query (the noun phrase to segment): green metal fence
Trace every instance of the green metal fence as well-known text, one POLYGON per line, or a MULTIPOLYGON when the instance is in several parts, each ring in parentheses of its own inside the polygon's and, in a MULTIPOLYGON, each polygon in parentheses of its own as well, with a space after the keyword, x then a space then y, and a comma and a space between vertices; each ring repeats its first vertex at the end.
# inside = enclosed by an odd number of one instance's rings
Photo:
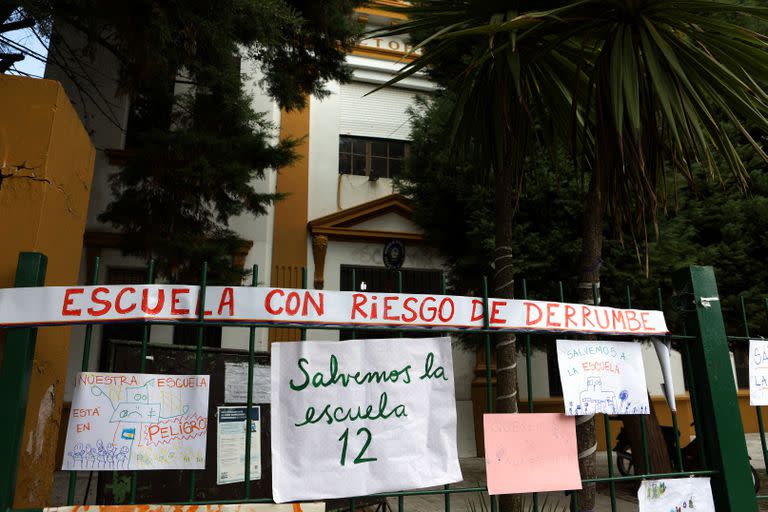
MULTIPOLYGON (((745 344, 748 346, 750 339, 759 338, 764 338, 751 332, 747 304, 745 296, 739 296, 738 312, 741 318, 741 330, 744 335, 732 335, 728 336, 729 343, 734 345, 745 344)), ((764 408, 760 406, 749 406, 755 413, 758 427, 758 431, 761 444, 761 453, 764 467, 768 469, 768 445, 766 441, 764 419, 764 408)), ((755 498, 759 501, 768 501, 768 494, 763 486, 755 498)), ((764 298, 760 307, 768 319, 768 298, 764 298)), ((750 353, 747 357, 751 357, 750 353)))
MULTIPOLYGON (((752 487, 747 453, 735 390, 722 314, 719 304, 713 270, 709 267, 692 267, 680 271, 674 277, 676 306, 682 310, 685 325, 683 334, 670 336, 680 348, 689 389, 697 434, 702 448, 696 470, 684 466, 676 414, 672 414, 675 437, 675 465, 673 473, 655 474, 650 472, 646 427, 643 421, 643 468, 636 468, 636 475, 615 475, 616 458, 612 450, 611 422, 607 415, 595 421, 603 421, 607 451, 608 476, 582 480, 584 485, 608 486, 612 511, 617 511, 617 485, 646 479, 710 475, 718 511, 744 512, 757 511, 756 497, 752 487)), ((0 373, 0 401, 7 405, 0 424, 0 511, 11 510, 18 464, 36 329, 8 329, 4 356, 0 373)), ((407 490, 345 500, 340 509, 353 511, 373 500, 392 499, 398 511, 408 510, 408 497, 434 495, 443 496, 443 510, 450 512, 454 495, 483 493, 492 512, 498 509, 496 498, 487 498, 487 487, 478 485, 466 487, 445 485, 443 489, 407 490)), ((186 471, 186 499, 167 504, 270 503, 270 498, 254 496, 249 475, 250 468, 251 436, 245 436, 245 482, 242 496, 231 500, 205 500, 199 495, 197 471, 186 471)), ((21 253, 15 286, 43 286, 46 260, 42 254, 21 253)), ((211 325, 234 326, 205 320, 202 307, 207 283, 207 266, 203 266, 200 278, 201 296, 197 321, 186 323, 197 327, 195 351, 195 371, 202 374, 205 327, 211 325)), ((242 323, 235 325, 249 330, 248 357, 247 420, 250 433, 256 330, 275 326, 265 323, 242 323)), ((473 331, 484 336, 486 371, 486 409, 494 412, 492 360, 493 340, 486 313, 484 327, 473 331)), ((528 397, 522 408, 535 413, 532 367, 532 334, 521 333, 527 364, 528 397)), ((139 494, 139 482, 146 477, 139 472, 129 470, 130 486, 127 503, 158 503, 150 497, 139 494)), ((152 324, 144 323, 139 353, 140 372, 145 372, 152 324)), ((81 370, 96 370, 89 367, 93 325, 86 325, 81 370)), ((75 504, 77 472, 70 472, 67 504, 75 504)), ((529 498, 534 512, 541 510, 539 496, 534 494, 529 498)), ((646 308, 664 308, 664 300, 660 290, 657 304, 642 304, 646 308)), ((392 334, 402 336, 415 329, 391 328, 392 334)), ((613 304, 618 307, 633 306, 631 292, 627 289, 626 304, 613 304)), ((483 280, 483 303, 487 306, 489 285, 483 280)), ((300 329, 302 341, 306 336, 306 325, 280 325, 300 329)), ((253 267, 251 286, 258 286, 258 268, 253 267)), ((571 509, 579 510, 577 494, 571 494, 571 509)), ((154 265, 150 262, 147 283, 154 282, 154 265)), ((99 263, 97 259, 93 275, 94 285, 99 279, 99 263)), ((522 298, 529 298, 526 282, 522 280, 522 298)), ((350 328, 352 337, 366 327, 350 328)), ((763 439, 763 453, 768 463, 768 451, 763 439)), ((559 300, 565 302, 562 283, 559 300)), ((759 430, 764 439, 762 417, 759 430)), ((306 273, 302 282, 306 288, 306 273)))

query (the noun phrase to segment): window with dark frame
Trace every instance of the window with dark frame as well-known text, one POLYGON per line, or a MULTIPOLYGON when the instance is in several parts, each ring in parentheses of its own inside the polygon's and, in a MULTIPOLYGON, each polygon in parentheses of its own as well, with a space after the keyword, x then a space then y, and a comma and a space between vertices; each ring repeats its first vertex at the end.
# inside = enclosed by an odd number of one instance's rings
POLYGON ((379 178, 391 178, 401 174, 405 157, 408 151, 408 142, 399 140, 369 138, 349 136, 340 136, 339 145, 339 173, 365 176, 379 178))

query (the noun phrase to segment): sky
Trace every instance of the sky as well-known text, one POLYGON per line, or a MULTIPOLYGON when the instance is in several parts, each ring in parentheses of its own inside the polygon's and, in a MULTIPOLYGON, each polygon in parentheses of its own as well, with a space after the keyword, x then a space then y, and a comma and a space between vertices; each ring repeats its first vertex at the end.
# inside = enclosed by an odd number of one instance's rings
MULTIPOLYGON (((36 53, 44 59, 47 54, 47 48, 40 42, 31 29, 20 29, 2 34, 2 36, 17 44, 24 46, 36 53)), ((41 77, 44 75, 45 65, 41 60, 30 55, 25 55, 25 59, 15 64, 11 72, 13 74, 19 74, 26 73, 36 77, 41 77), (13 73, 14 69, 23 73, 13 73)), ((16 49, 6 47, 6 51, 14 53, 18 53, 16 49)))

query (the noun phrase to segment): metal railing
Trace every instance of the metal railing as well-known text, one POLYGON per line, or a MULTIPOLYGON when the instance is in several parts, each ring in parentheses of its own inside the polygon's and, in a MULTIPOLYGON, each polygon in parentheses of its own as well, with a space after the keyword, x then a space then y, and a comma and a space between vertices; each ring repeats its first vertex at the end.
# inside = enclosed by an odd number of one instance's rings
MULTIPOLYGON (((584 479, 582 485, 608 484, 612 512, 617 512, 617 484, 647 479, 689 476, 710 476, 719 483, 713 485, 719 510, 743 511, 756 510, 752 505, 755 497, 737 496, 744 488, 732 483, 734 476, 725 472, 738 473, 722 462, 723 457, 711 457, 712 450, 725 450, 714 446, 729 433, 702 424, 702 418, 733 412, 716 409, 705 378, 713 371, 713 364, 722 364, 719 359, 713 362, 697 360, 700 350, 709 350, 698 345, 710 343, 711 332, 702 327, 705 321, 701 315, 711 315, 713 311, 700 311, 697 319, 691 320, 696 333, 670 336, 679 346, 689 388, 693 414, 700 442, 706 448, 701 450, 700 467, 695 470, 685 469, 679 433, 677 413, 671 412, 672 425, 674 432, 674 471, 670 473, 653 473, 650 466, 648 441, 645 420, 641 422, 642 436, 643 468, 637 468, 634 475, 616 475, 614 469, 616 461, 612 448, 613 442, 611 419, 607 415, 602 416, 609 476, 584 479), (708 389, 702 401, 696 392, 700 385, 708 389), (709 440, 708 435, 719 438, 709 440)), ((415 496, 443 495, 443 510, 450 512, 453 498, 456 494, 487 493, 487 487, 480 485, 464 487, 446 485, 442 489, 408 490, 378 494, 366 498, 348 498, 342 508, 353 511, 362 503, 389 498, 397 499, 397 511, 407 510, 407 498, 415 496)), ((253 496, 250 474, 251 435, 245 436, 244 489, 241 497, 235 499, 217 500, 200 499, 198 493, 198 470, 187 470, 187 499, 164 503, 174 504, 272 503, 271 497, 253 496)), ((485 398, 487 412, 494 412, 492 333, 488 320, 488 284, 485 278, 482 285, 484 311, 483 328, 464 331, 482 334, 485 354, 485 398)), ((205 320, 203 307, 207 283, 207 266, 204 265, 200 276, 201 298, 198 303, 197 320, 183 322, 197 327, 195 350, 195 373, 202 374, 203 364, 205 327, 213 325, 233 327, 232 323, 205 320)), ((252 393, 254 360, 257 354, 255 341, 257 329, 275 327, 270 323, 244 322, 234 326, 249 329, 248 346, 247 431, 251 432, 253 398, 252 393)), ((536 412, 532 368, 533 334, 521 333, 525 349, 527 393, 526 405, 527 412, 536 412)), ((130 488, 127 498, 129 504, 148 502, 162 504, 151 497, 139 495, 140 472, 134 470, 130 473, 130 488)), ((139 355, 139 371, 145 373, 148 350, 155 344, 150 343, 152 324, 144 323, 139 355)), ((93 325, 86 325, 81 369, 88 372, 92 348, 93 325)), ((75 505, 77 472, 70 472, 67 504, 75 505)), ((388 329, 393 335, 402 336, 409 332, 425 333, 424 329, 393 327, 388 329)), ((690 277, 681 276, 683 285, 697 290, 696 274, 692 271, 690 277)), ((10 457, 7 452, 0 452, 0 467, 4 464, 3 456, 7 456, 12 472, 16 470, 14 463, 19 458, 10 457)), ((280 325, 280 327, 300 328, 301 340, 306 339, 307 325, 280 325)), ((348 328, 353 339, 361 330, 382 328, 357 326, 348 328)), ((758 407, 761 435, 763 439, 763 456, 768 460, 762 420, 758 407)), ((540 510, 539 495, 531 494, 532 510, 536 512, 540 510)), ((258 285, 258 267, 253 266, 250 286, 258 285)), ((147 283, 154 283, 154 264, 149 263, 147 283)), ((3 498, 10 507, 11 502, 0 487, 0 510, 4 509, 3 498)), ((576 492, 571 494, 572 510, 580 510, 576 492)), ((99 281, 99 262, 97 258, 93 274, 94 285, 99 281)), ((497 498, 489 496, 490 510, 495 512, 498 507, 497 498)), ((522 280, 522 299, 529 299, 526 281, 522 280)), ((632 293, 627 288, 626 307, 632 307, 632 293)), ((659 289, 657 308, 663 309, 662 293, 659 289)), ((337 327, 311 326, 311 329, 340 329, 337 327)), ((563 286, 561 282, 559 301, 564 302, 563 286)), ((398 276, 398 291, 402 291, 402 278, 398 276)), ((153 322, 157 324, 178 324, 178 322, 153 322)), ((301 281, 306 288, 306 272, 301 281)), ((33 332, 34 328, 17 330, 33 332)), ((20 431, 13 431, 13 435, 21 435, 20 431)), ((444 279, 441 292, 445 293, 444 279)), ((5 365, 10 362, 6 354, 5 365)), ((24 413, 22 409, 21 416, 22 425, 24 413)), ((356 282, 353 271, 352 282, 356 282)), ((12 500, 13 489, 9 489, 12 500)), ((435 333, 442 331, 429 330, 435 333)))

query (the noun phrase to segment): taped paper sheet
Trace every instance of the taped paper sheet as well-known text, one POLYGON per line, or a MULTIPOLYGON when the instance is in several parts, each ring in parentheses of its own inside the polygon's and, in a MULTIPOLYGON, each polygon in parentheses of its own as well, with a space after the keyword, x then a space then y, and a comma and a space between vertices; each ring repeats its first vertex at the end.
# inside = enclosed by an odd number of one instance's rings
POLYGON ((649 414, 649 406, 644 367, 640 343, 632 342, 588 341, 574 340, 557 340, 558 362, 563 392, 565 411, 567 415, 584 415, 600 413, 611 414, 649 414))
MULTIPOLYGON (((246 436, 247 424, 247 407, 217 407, 217 485, 241 482, 245 481, 246 436)), ((260 407, 256 406, 251 408, 250 480, 259 480, 261 476, 261 434, 260 407)))
MULTIPOLYGON (((247 404, 247 399, 248 367, 248 363, 241 363, 225 362, 225 402, 229 404, 247 404)), ((271 396, 270 385, 270 367, 266 365, 254 365, 253 370, 252 404, 265 404, 270 403, 271 396)))
POLYGON ((638 491, 639 512, 671 512, 694 510, 696 512, 715 512, 712 492, 709 477, 705 478, 687 478, 652 480, 643 480, 638 491))
POLYGON ((78 374, 67 432, 62 469, 98 471, 168 469, 205 469, 208 418, 209 375, 169 375, 87 372, 78 374))
POLYGON ((271 417, 272 431, 273 497, 276 502, 348 497, 453 483, 462 480, 457 454, 454 379, 450 338, 403 339, 353 340, 338 342, 281 342, 272 345, 272 400, 271 417))
POLYGON ((486 455, 485 460, 489 495, 506 494, 581 489, 582 485, 579 470, 575 418, 556 413, 527 414, 484 414, 484 438, 486 455))
POLYGON ((768 405, 768 340, 754 339, 749 341, 749 369, 750 391, 750 405, 755 406, 761 406, 768 405))

